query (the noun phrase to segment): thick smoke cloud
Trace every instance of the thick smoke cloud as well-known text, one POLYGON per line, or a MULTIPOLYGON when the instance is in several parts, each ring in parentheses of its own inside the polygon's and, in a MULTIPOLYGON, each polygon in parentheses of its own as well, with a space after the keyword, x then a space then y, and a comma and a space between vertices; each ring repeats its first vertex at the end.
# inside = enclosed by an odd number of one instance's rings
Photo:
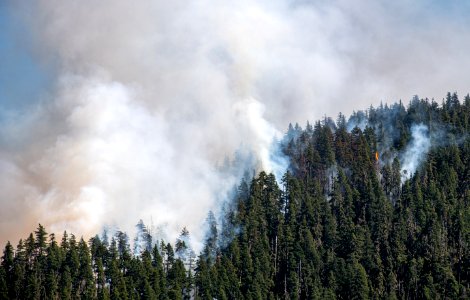
POLYGON ((3 111, 0 133, 0 202, 0 241, 15 240, 41 222, 52 231, 68 229, 85 236, 96 232, 105 224, 119 224, 122 229, 130 230, 140 218, 164 227, 172 238, 186 225, 196 241, 201 241, 202 234, 199 229, 209 209, 217 210, 226 193, 238 179, 238 175, 220 172, 216 166, 239 149, 253 153, 258 167, 281 173, 285 161, 270 152, 271 144, 291 122, 300 122, 365 108, 382 100, 393 101, 413 95, 439 96, 448 91, 466 91, 466 81, 470 72, 470 57, 466 54, 470 41, 465 17, 449 6, 445 12, 425 1, 189 1, 126 1, 122 0, 82 1, 40 0, 10 2, 11 10, 30 28, 37 59, 54 64, 56 79, 54 87, 24 111, 3 111))

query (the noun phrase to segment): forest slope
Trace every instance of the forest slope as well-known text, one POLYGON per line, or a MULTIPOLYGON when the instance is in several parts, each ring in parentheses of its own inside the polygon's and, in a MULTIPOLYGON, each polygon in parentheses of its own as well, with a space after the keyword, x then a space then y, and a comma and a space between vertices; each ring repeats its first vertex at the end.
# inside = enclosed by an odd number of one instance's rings
POLYGON ((278 184, 274 175, 263 172, 242 180, 231 202, 226 206, 220 219, 209 213, 209 230, 204 248, 197 258, 188 246, 189 234, 185 229, 174 245, 160 241, 154 242, 150 233, 142 222, 138 223, 139 234, 132 252, 126 234, 119 232, 109 241, 107 237, 96 237, 87 242, 65 233, 60 242, 41 226, 25 240, 20 240, 15 250, 9 242, 5 247, 0 268, 0 299, 190 299, 376 299, 462 299, 470 297, 470 114, 470 96, 460 102, 456 94, 448 94, 441 104, 415 97, 406 107, 401 103, 355 113, 347 120, 341 113, 336 121, 326 118, 303 129, 299 126, 290 126, 280 146, 283 154, 289 158, 290 167, 278 184))

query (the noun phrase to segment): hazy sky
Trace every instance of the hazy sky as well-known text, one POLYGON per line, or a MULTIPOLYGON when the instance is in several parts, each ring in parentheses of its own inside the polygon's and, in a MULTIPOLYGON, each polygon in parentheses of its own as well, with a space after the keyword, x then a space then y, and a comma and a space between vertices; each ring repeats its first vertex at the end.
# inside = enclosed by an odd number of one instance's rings
POLYGON ((120 224, 123 229, 131 230, 140 218, 160 226, 172 240, 183 226, 188 226, 196 243, 202 239, 201 225, 209 209, 217 210, 226 198, 226 193, 239 178, 239 172, 221 172, 217 167, 227 156, 233 158, 235 151, 254 158, 257 167, 272 171, 282 167, 273 163, 269 153, 272 139, 281 137, 289 122, 315 121, 325 115, 336 117, 340 111, 346 114, 383 102, 408 101, 413 95, 441 99, 448 92, 469 93, 470 59, 469 5, 467 1, 293 1, 282 0, 242 1, 147 1, 101 0, 66 1, 60 0, 0 1, 0 187, 0 243, 10 239, 15 242, 41 222, 53 231, 72 230, 78 235, 99 232, 104 224, 120 224))

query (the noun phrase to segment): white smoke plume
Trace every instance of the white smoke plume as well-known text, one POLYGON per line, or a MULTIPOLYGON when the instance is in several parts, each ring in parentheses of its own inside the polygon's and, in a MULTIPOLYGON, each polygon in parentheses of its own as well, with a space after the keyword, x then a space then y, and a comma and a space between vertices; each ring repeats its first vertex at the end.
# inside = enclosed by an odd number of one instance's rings
POLYGON ((249 149, 255 153, 259 162, 259 168, 266 172, 273 173, 279 182, 288 167, 288 158, 284 156, 281 152, 279 141, 281 140, 283 136, 281 132, 263 118, 265 108, 263 104, 251 98, 235 104, 234 108, 237 115, 241 118, 240 123, 248 125, 245 129, 249 131, 241 134, 247 138, 246 142, 250 145, 249 149), (251 135, 253 139, 253 141, 248 140, 251 135))
POLYGON ((217 210, 227 191, 238 181, 237 176, 219 172, 215 166, 240 148, 251 151, 260 167, 281 175, 286 162, 269 148, 290 122, 304 122, 328 115, 365 108, 382 100, 394 100, 412 95, 443 95, 448 91, 464 91, 470 74, 470 58, 467 53, 470 40, 466 16, 453 13, 438 17, 439 9, 431 8, 423 1, 295 1, 284 0, 226 1, 149 1, 101 0, 65 1, 61 0, 7 1, 9 9, 30 31, 32 49, 38 62, 51 65, 54 70, 53 84, 45 95, 40 95, 25 109, 0 110, 1 125, 0 132, 0 242, 14 241, 28 233, 40 222, 53 232, 67 229, 86 236, 98 232, 104 224, 118 225, 129 232, 139 219, 165 227, 172 242, 183 227, 187 226, 195 244, 203 238, 199 229, 209 209, 217 210))
POLYGON ((431 139, 429 133, 429 127, 423 124, 419 124, 417 125, 412 125, 411 130, 411 140, 401 157, 400 161, 402 162, 401 167, 402 181, 411 177, 416 171, 422 162, 426 160, 426 156, 431 148, 431 139))

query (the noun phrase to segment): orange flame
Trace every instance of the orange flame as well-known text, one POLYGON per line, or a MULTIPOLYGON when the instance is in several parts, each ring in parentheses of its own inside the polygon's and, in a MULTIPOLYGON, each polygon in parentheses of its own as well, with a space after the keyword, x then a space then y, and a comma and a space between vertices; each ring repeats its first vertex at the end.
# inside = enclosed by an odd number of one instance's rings
POLYGON ((379 154, 377 151, 375 154, 376 161, 380 160, 379 159, 379 154))

